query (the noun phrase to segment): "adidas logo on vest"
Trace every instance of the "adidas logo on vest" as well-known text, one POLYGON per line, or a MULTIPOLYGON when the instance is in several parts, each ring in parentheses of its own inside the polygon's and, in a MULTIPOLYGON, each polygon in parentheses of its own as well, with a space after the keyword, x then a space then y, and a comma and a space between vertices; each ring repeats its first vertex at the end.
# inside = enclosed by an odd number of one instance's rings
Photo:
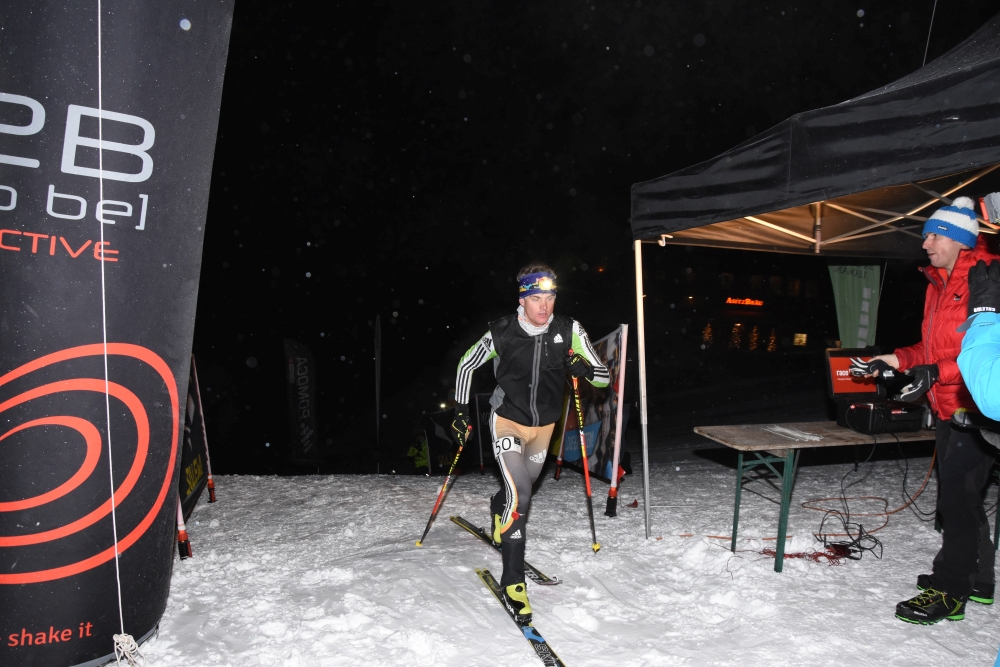
POLYGON ((563 337, 562 339, 561 334, 557 333, 554 337, 553 339, 553 343, 562 343, 563 341, 563 337))
POLYGON ((513 540, 518 539, 522 539, 522 534, 520 529, 518 529, 509 539, 513 540))

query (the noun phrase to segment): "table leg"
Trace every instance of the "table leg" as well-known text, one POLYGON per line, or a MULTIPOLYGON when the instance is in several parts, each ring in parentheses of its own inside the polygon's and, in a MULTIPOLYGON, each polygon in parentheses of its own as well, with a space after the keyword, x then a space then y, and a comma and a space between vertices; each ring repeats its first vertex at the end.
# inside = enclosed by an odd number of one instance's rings
MULTIPOLYGON (((731 551, 735 553, 736 549, 736 545, 741 497, 741 493, 743 477, 743 453, 741 450, 738 455, 736 488, 735 495, 734 514, 732 532, 731 551)), ((997 524, 1000 525, 1000 519, 997 524)))
POLYGON ((775 572, 782 572, 789 510, 791 493, 794 482, 794 469, 796 450, 788 448, 784 463, 781 504, 778 529, 776 551, 776 559, 774 567, 775 572))

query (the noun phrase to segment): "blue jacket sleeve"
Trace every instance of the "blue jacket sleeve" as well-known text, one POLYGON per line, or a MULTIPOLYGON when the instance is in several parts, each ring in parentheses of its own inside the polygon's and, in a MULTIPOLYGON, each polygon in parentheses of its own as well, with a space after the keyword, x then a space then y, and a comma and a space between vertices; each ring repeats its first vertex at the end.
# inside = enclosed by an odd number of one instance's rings
POLYGON ((1000 420, 1000 313, 982 313, 977 315, 963 338, 962 351, 958 358, 958 365, 967 386, 981 412, 991 419, 1000 420))

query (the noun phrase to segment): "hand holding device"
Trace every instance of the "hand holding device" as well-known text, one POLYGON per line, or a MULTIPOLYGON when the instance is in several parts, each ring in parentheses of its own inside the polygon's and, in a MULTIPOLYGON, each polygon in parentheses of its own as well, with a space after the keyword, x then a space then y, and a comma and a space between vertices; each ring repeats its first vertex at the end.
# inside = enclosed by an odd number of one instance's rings
POLYGON ((860 357, 852 357, 849 372, 854 377, 882 377, 883 379, 890 380, 895 378, 898 371, 882 359, 874 358, 866 362, 860 357))
POLYGON ((911 402, 915 401, 925 394, 938 378, 939 374, 939 370, 936 364, 914 366, 906 371, 905 375, 911 378, 911 382, 901 389, 897 399, 906 402, 911 402))

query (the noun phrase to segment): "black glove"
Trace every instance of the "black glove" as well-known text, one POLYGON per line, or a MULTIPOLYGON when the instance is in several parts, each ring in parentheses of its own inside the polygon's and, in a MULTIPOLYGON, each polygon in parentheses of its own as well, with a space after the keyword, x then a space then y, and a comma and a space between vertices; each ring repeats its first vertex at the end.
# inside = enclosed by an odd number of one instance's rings
POLYGON ((594 376, 594 370, 592 365, 583 355, 576 354, 569 358, 568 369, 571 375, 576 378, 584 377, 589 380, 593 380, 594 376))
POLYGON ((918 365, 909 369, 904 373, 911 379, 910 383, 901 389, 899 394, 896 398, 901 401, 908 402, 913 402, 923 396, 939 377, 938 365, 918 365))
POLYGON ((968 275, 969 288, 968 307, 967 315, 971 316, 976 313, 987 312, 1000 312, 1000 261, 994 260, 988 266, 984 260, 979 260, 974 267, 970 268, 968 275))
POLYGON ((465 442, 471 434, 472 428, 470 421, 469 404, 456 404, 455 409, 455 418, 452 424, 452 429, 459 442, 465 442))
POLYGON ((854 377, 863 377, 872 376, 877 371, 880 377, 886 380, 893 380, 896 376, 898 371, 884 361, 879 359, 874 359, 868 362, 863 361, 860 357, 851 358, 851 365, 849 369, 850 374, 854 377))

